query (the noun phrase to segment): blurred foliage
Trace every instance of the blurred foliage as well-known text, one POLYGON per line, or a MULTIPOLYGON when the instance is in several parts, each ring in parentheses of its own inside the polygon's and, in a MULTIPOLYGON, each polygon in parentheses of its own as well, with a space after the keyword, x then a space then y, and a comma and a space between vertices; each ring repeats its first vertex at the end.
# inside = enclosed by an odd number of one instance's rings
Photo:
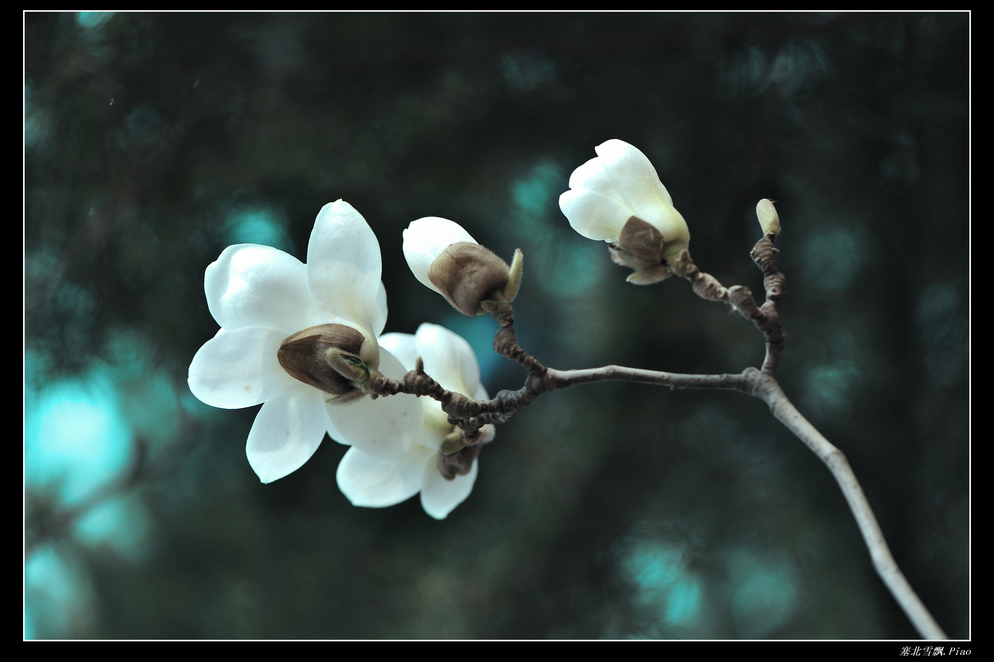
POLYGON ((603 247, 574 234, 557 206, 570 174, 607 138, 625 139, 647 153, 690 226, 694 261, 726 284, 762 285, 747 252, 760 234, 753 210, 758 198, 775 199, 782 223, 780 265, 789 282, 781 313, 789 339, 779 374, 784 388, 815 425, 848 455, 903 571, 950 637, 969 638, 969 14, 372 13, 266 14, 28 13, 24 15, 25 636, 31 638, 539 638, 913 638, 916 634, 877 576, 845 502, 827 470, 757 402, 735 393, 677 392, 630 384, 597 384, 546 395, 497 431, 471 498, 442 523, 425 516, 416 499, 382 511, 351 507, 333 477, 344 448, 327 440, 304 468, 271 485, 259 485, 242 450, 256 410, 214 411, 191 398, 185 383, 189 359, 217 331, 203 294, 203 271, 230 242, 266 243, 303 258, 313 219, 323 204, 344 197, 364 215, 380 239, 390 310, 387 331, 413 332, 422 321, 446 324, 475 345, 489 392, 521 386, 522 370, 489 351, 493 320, 462 318, 410 276, 401 253, 401 229, 421 215, 451 217, 500 255, 525 251, 525 281, 516 306, 519 341, 548 365, 564 368, 619 364, 678 372, 737 372, 762 360, 762 341, 748 323, 672 281, 646 288, 628 286, 603 247))

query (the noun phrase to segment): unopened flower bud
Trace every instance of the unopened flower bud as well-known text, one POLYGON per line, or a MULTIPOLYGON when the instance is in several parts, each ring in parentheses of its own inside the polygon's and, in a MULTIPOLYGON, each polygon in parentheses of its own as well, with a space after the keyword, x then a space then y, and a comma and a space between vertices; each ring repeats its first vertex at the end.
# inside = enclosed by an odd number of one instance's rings
POLYGON ((690 236, 686 221, 673 205, 672 199, 647 157, 633 146, 619 140, 609 140, 596 147, 597 157, 588 161, 573 172, 569 181, 570 190, 560 195, 560 207, 574 229, 584 237, 609 242, 613 261, 636 270, 626 280, 636 284, 649 284, 661 281, 673 273, 683 274, 691 262, 688 250, 690 236))
POLYGON ((377 369, 379 362, 378 344, 367 339, 360 331, 342 324, 324 324, 297 332, 285 339, 277 353, 279 362, 286 372, 296 379, 332 395, 335 402, 348 402, 358 399, 363 395, 356 385, 369 379, 370 369, 377 369))
POLYGON ((468 316, 477 316, 489 310, 484 304, 502 298, 508 301, 513 299, 520 285, 521 267, 520 251, 516 252, 514 265, 510 266, 494 253, 479 244, 459 225, 449 220, 436 217, 426 217, 413 222, 404 233, 404 253, 414 275, 424 284, 443 295, 457 310, 468 316))
POLYGON ((778 236, 780 232, 780 224, 778 214, 772 201, 768 199, 761 199, 756 207, 756 211, 757 217, 763 231, 764 235, 772 233, 774 236, 778 236))
POLYGON ((458 310, 467 316, 476 316, 481 310, 481 301, 488 299, 490 294, 496 291, 503 291, 508 283, 510 268, 504 261, 488 249, 476 243, 459 242, 450 245, 433 261, 428 271, 428 278, 443 296, 458 310))
POLYGON ((450 455, 460 450, 466 446, 464 435, 462 431, 457 428, 444 437, 440 447, 439 452, 445 455, 450 455))

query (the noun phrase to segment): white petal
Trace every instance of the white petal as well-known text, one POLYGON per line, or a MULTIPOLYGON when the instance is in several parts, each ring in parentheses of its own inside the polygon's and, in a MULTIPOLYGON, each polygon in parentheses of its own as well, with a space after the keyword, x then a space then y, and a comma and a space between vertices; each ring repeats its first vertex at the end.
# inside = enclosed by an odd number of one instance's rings
POLYGON ((425 464, 430 460, 434 461, 434 452, 415 445, 403 457, 396 459, 384 459, 365 454, 355 448, 350 448, 338 466, 336 477, 339 488, 353 505, 368 507, 387 507, 405 501, 419 492, 422 486, 425 464))
POLYGON ((204 403, 218 408, 233 409, 256 405, 281 392, 294 389, 297 382, 282 369, 277 358, 277 352, 286 335, 284 331, 254 327, 229 330, 223 329, 197 351, 189 369, 188 383, 192 393, 204 403))
POLYGON ((667 244, 678 241, 685 243, 689 242, 689 231, 686 222, 680 213, 672 207, 664 205, 643 209, 637 216, 656 227, 663 236, 667 244))
POLYGON ((414 335, 402 333, 389 333, 383 335, 378 338, 378 342, 381 348, 389 351, 393 356, 399 360, 406 370, 410 371, 414 369, 419 355, 414 335))
POLYGON ((641 219, 645 210, 662 204, 673 208, 673 202, 668 192, 661 182, 655 169, 647 157, 634 146, 619 140, 610 140, 594 148, 602 161, 605 172, 609 174, 615 182, 616 188, 622 196, 622 201, 635 210, 641 219))
POLYGON ((634 212, 618 201, 595 191, 582 189, 566 191, 560 197, 560 208, 569 221, 574 230, 583 236, 593 240, 617 241, 625 224, 634 212))
POLYGON ((569 188, 575 191, 583 188, 619 200, 623 199, 621 193, 617 191, 614 179, 605 172, 602 159, 596 156, 574 170, 569 179, 569 188))
POLYGON ((424 417, 421 431, 414 445, 428 449, 433 452, 438 452, 445 437, 455 429, 448 421, 448 415, 443 411, 439 402, 427 397, 419 398, 422 404, 424 417))
POLYGON ((217 260, 207 267, 205 275, 205 291, 210 312, 223 329, 232 329, 256 326, 282 329, 288 335, 301 329, 309 306, 310 299, 306 267, 295 258, 275 248, 251 244, 241 244, 227 247, 217 260))
POLYGON ((374 315, 371 331, 374 337, 378 337, 382 332, 387 320, 387 297, 385 288, 381 281, 375 302, 374 309, 374 315))
MULTIPOLYGON (((380 397, 375 400, 367 397, 345 404, 326 402, 326 410, 341 437, 338 441, 356 446, 363 452, 382 458, 399 458, 413 445, 421 429, 423 418, 422 406, 416 396, 405 394, 380 397)), ((379 370, 390 379, 401 379, 407 371, 399 361, 387 350, 380 348, 380 361, 379 370)))
POLYGON ((341 323, 360 326, 361 330, 376 338, 375 327, 386 323, 386 300, 381 281, 381 260, 379 246, 374 233, 361 215, 348 203, 340 200, 324 206, 316 218, 308 246, 307 257, 307 277, 311 293, 319 311, 318 316, 312 323, 341 323))
POLYGON ((413 221, 403 233, 403 249, 405 257, 413 274, 424 285, 437 292, 440 291, 428 280, 428 269, 441 252, 452 243, 463 242, 478 243, 468 232, 455 222, 437 217, 426 217, 413 221))
POLYGON ((322 441, 328 426, 328 418, 323 405, 323 394, 313 387, 282 394, 265 402, 254 422, 248 438, 246 453, 250 464, 263 483, 268 483, 283 477, 299 468, 312 456, 322 441))
POLYGON ((425 467, 424 478, 421 490, 421 497, 422 505, 426 513, 436 519, 444 519, 452 510, 466 499, 471 492, 477 476, 479 463, 477 459, 473 464, 469 473, 462 476, 456 476, 454 480, 448 481, 441 475, 433 460, 425 467))
POLYGON ((439 325, 424 323, 418 328, 415 338, 417 349, 424 361, 425 372, 433 378, 444 388, 450 391, 455 391, 467 396, 472 396, 476 391, 480 383, 480 368, 474 352, 468 342, 458 335, 439 325))

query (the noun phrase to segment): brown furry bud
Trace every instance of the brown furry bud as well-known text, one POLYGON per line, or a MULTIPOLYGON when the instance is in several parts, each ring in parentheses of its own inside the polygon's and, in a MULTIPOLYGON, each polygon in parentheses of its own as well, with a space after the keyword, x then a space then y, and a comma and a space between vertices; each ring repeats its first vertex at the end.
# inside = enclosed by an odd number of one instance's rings
POLYGON ((456 309, 468 316, 475 316, 481 313, 481 301, 486 299, 495 291, 503 291, 508 282, 510 269, 506 263, 491 251, 476 243, 462 241, 451 244, 441 252, 428 269, 428 279, 456 309))
POLYGON ((296 379, 332 395, 339 401, 351 401, 363 395, 352 383, 368 376, 370 366, 374 369, 378 366, 378 354, 359 330, 340 324, 324 324, 297 332, 285 339, 277 353, 278 360, 287 373, 296 379))
POLYGON ((654 226, 638 217, 631 216, 625 224, 616 243, 610 245, 612 259, 617 263, 632 269, 636 272, 629 276, 628 281, 638 284, 650 284, 661 281, 670 275, 663 258, 664 238, 661 232, 654 226))

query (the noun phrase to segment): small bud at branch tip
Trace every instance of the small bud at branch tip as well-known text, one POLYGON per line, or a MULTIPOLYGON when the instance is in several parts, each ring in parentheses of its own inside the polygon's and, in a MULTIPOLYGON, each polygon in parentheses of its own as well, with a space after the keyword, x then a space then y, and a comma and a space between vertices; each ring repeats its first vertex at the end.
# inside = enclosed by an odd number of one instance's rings
POLYGON ((764 234, 772 234, 777 237, 780 232, 780 224, 778 214, 772 201, 768 199, 761 199, 756 207, 756 214, 764 234))

